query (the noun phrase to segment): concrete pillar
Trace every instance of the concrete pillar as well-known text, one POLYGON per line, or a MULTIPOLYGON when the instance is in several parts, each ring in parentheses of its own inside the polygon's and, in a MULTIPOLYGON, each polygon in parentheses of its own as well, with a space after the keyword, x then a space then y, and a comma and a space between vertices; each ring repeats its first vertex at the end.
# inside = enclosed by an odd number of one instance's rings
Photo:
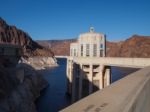
POLYGON ((93 91, 93 64, 90 64, 90 69, 88 78, 89 82, 89 93, 90 95, 93 91))
POLYGON ((109 67, 108 66, 105 70, 105 74, 107 79, 106 80, 106 86, 110 85, 111 81, 111 68, 109 67))
POLYGON ((69 91, 69 62, 67 58, 67 65, 66 69, 67 81, 67 93, 70 94, 69 91))
POLYGON ((69 73, 69 69, 68 71, 69 63, 68 58, 67 60, 66 71, 67 75, 66 73, 68 79, 69 73))
POLYGON ((67 94, 68 92, 71 96, 72 92, 72 88, 73 78, 73 60, 69 60, 68 58, 67 63, 67 78, 68 80, 67 85, 68 87, 67 94))
POLYGON ((70 82, 72 82, 73 69, 73 62, 74 61, 70 60, 70 72, 69 75, 70 73, 69 77, 70 75, 69 79, 70 77, 70 82))
POLYGON ((73 68, 72 79, 72 100, 71 98, 73 104, 74 101, 75 103, 76 97, 75 99, 76 93, 76 68, 75 64, 73 64, 73 68))
POLYGON ((82 97, 82 83, 83 73, 82 69, 83 65, 81 64, 80 63, 80 68, 79 81, 79 99, 83 98, 82 97))
POLYGON ((109 84, 110 86, 111 75, 110 71, 110 67, 108 66, 106 66, 104 70, 104 87, 108 86, 109 84))
POLYGON ((67 77, 70 82, 71 78, 70 80, 71 71, 70 73, 71 69, 71 63, 69 59, 68 62, 68 72, 67 77))
POLYGON ((103 89, 104 85, 104 77, 103 79, 104 74, 103 76, 104 66, 102 65, 100 65, 99 72, 99 89, 103 89))

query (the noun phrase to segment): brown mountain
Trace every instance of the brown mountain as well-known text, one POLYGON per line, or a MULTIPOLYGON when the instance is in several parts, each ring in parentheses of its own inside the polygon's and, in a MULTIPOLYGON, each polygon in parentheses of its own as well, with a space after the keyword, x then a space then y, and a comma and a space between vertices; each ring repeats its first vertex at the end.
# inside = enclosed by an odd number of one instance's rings
MULTIPOLYGON (((107 41, 106 44, 107 48, 106 53, 107 57, 139 57, 150 58, 150 36, 143 36, 137 35, 133 35, 133 36, 124 41, 118 42, 111 42, 107 41)), ((75 42, 75 39, 72 40, 65 40, 53 41, 55 40, 51 41, 38 41, 38 43, 42 44, 40 45, 50 46, 48 47, 53 46, 51 47, 55 54, 58 55, 69 55, 69 53, 70 43, 75 42)))
POLYGON ((23 48, 24 54, 28 56, 53 56, 53 52, 49 49, 47 49, 40 45, 34 41, 32 39, 27 33, 19 29, 14 26, 11 26, 6 23, 1 17, 0 19, 0 44, 12 44, 21 45, 23 48))
POLYGON ((70 43, 76 42, 76 39, 69 39, 65 40, 47 40, 49 41, 44 40, 42 41, 38 40, 37 42, 41 45, 51 49, 54 53, 56 55, 69 55, 70 49, 70 43))
POLYGON ((123 42, 119 48, 120 48, 118 53, 117 55, 121 57, 139 57, 150 58, 150 36, 145 36, 133 35, 133 36, 123 42))
POLYGON ((106 53, 107 57, 119 57, 119 53, 117 52, 120 52, 121 44, 122 46, 123 41, 121 42, 113 42, 107 41, 106 44, 106 53))

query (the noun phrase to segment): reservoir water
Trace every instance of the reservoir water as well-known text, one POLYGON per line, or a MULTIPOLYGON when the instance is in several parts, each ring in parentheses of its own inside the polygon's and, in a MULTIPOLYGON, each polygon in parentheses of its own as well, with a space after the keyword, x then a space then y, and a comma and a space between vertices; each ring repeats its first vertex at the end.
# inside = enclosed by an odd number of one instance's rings
MULTIPOLYGON (((70 98, 66 95, 66 91, 67 87, 66 82, 67 78, 66 77, 66 59, 57 59, 59 66, 57 67, 52 68, 48 69, 42 70, 39 71, 47 81, 48 81, 49 85, 46 89, 41 92, 41 96, 38 99, 36 103, 37 108, 38 112, 57 112, 70 104, 70 98)), ((126 68, 112 67, 111 71, 112 77, 112 82, 116 81, 127 75, 132 72, 136 71, 137 69, 126 68)))

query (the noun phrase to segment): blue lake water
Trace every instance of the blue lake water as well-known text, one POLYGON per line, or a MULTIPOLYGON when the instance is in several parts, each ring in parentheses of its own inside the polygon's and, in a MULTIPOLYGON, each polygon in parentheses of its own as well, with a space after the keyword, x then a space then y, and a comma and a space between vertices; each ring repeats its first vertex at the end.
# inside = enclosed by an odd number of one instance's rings
MULTIPOLYGON (((67 85, 66 84, 67 79, 66 76, 66 59, 57 59, 58 61, 59 66, 57 67, 52 68, 44 70, 39 71, 47 81, 48 81, 49 85, 46 89, 41 92, 41 95, 36 102, 37 106, 37 108, 38 112, 57 112, 70 104, 70 99, 66 94, 67 85)), ((137 70, 138 69, 133 69, 127 68, 123 69, 118 67, 112 67, 111 71, 112 77, 112 82, 116 81, 120 79, 130 73, 137 70)))

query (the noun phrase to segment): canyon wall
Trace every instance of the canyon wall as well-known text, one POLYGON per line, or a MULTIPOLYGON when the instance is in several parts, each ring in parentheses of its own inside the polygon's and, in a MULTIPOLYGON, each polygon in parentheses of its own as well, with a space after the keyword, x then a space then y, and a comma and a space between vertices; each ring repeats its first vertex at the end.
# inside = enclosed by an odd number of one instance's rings
MULTIPOLYGON (((36 112, 36 107, 34 101, 35 103, 36 98, 40 96, 40 91, 44 89, 48 84, 39 73, 35 71, 35 69, 28 65, 24 64, 18 64, 17 67, 7 67, 3 66, 4 63, 9 63, 7 62, 3 62, 3 64, 1 62, 0 67, 0 112, 36 112)), ((0 60, 2 60, 1 58, 0 60)))
POLYGON ((150 36, 142 36, 138 35, 134 35, 124 41, 118 42, 107 42, 107 56, 110 57, 137 57, 150 58, 150 36))
POLYGON ((44 41, 40 40, 36 41, 42 46, 46 46, 44 47, 49 48, 53 51, 51 52, 54 52, 55 55, 65 55, 66 56, 67 54, 67 57, 70 53, 70 43, 75 42, 76 42, 76 39, 69 39, 65 40, 42 40, 44 41))
MULTIPOLYGON (((7 45, 5 44, 11 45, 9 44, 14 45, 18 45, 22 47, 22 58, 23 56, 25 60, 26 59, 30 57, 43 57, 52 58, 50 59, 54 61, 51 61, 51 62, 55 61, 56 62, 56 60, 54 56, 54 54, 51 49, 49 49, 40 45, 36 42, 33 40, 32 39, 27 33, 19 29, 14 26, 8 25, 1 17, 0 19, 0 44, 3 44, 7 45)), ((55 63, 50 64, 55 66, 58 63, 55 63)), ((47 63, 48 65, 51 63, 47 63)))

